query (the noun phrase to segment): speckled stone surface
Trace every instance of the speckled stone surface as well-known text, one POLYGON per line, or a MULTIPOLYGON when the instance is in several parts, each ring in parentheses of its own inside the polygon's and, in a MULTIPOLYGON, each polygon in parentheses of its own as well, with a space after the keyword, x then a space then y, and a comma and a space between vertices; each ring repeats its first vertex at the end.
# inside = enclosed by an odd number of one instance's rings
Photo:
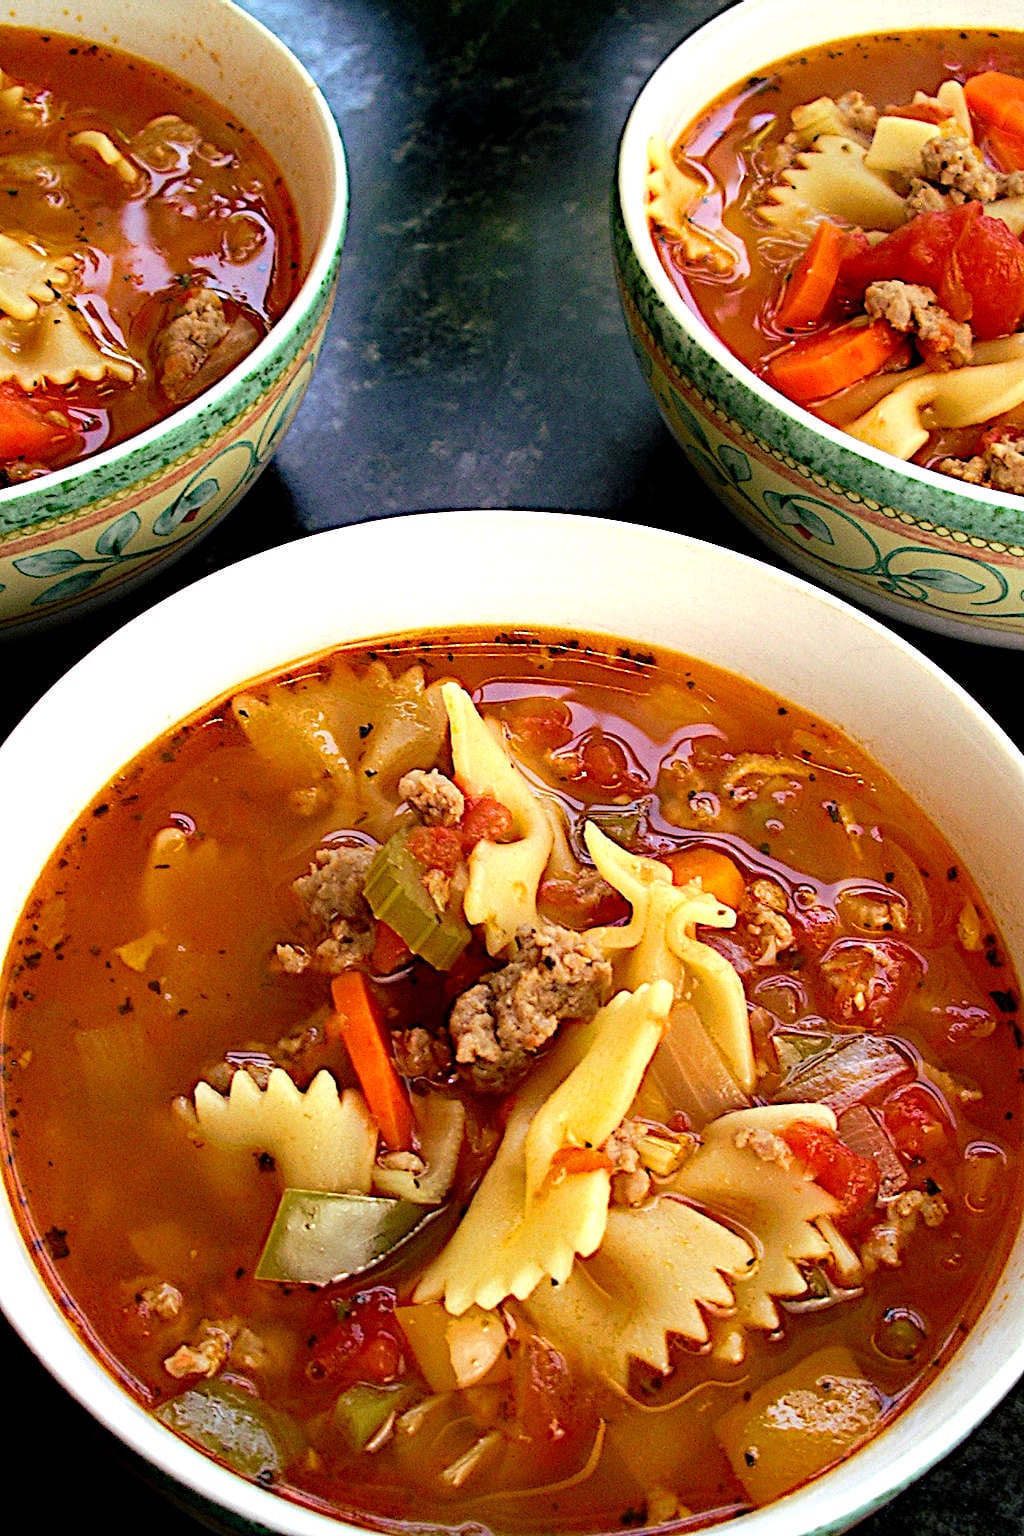
MULTIPOLYGON (((633 98, 649 72, 686 32, 722 6, 711 0, 413 0, 245 0, 249 9, 288 42, 314 75, 339 119, 349 158, 352 203, 339 295, 315 379, 275 463, 210 538, 146 588, 42 638, 6 642, 0 736, 66 666, 144 604, 232 560, 322 528, 425 508, 510 506, 571 509, 668 526, 755 554, 763 553, 709 497, 668 435, 634 361, 620 312, 611 263, 608 208, 617 139, 633 98)), ((111 1533, 190 1536, 202 1527, 146 1484, 107 1436, 52 1383, 5 1324, 0 1323, 7 1487, 26 1486, 35 1522, 45 1531, 92 1523, 111 1533)), ((1024 1391, 1019 1389, 944 1463, 859 1528, 860 1536, 1024 1536, 1024 1391)), ((907 631, 908 637, 960 680, 1022 742, 1024 713, 1013 660, 985 648, 907 631)), ((500 580, 500 573, 474 569, 474 580, 500 580)))

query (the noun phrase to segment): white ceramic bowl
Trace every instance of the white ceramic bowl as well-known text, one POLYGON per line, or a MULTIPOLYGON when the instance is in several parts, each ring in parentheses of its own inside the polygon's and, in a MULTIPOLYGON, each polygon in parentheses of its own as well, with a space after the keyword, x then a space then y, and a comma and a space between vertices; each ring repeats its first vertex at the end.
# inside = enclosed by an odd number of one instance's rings
POLYGON ((849 10, 797 0, 741 0, 690 35, 656 69, 639 94, 622 133, 612 214, 614 255, 626 321, 638 360, 668 427, 712 491, 762 539, 804 573, 894 619, 956 636, 1004 646, 1024 646, 1024 498, 964 484, 862 445, 779 395, 741 364, 685 303, 663 269, 650 234, 644 203, 648 139, 657 134, 670 143, 721 93, 790 54, 853 34, 947 28, 1024 30, 1024 14, 1016 0, 865 0, 849 10))
POLYGON ((263 25, 229 0, 164 0, 139 6, 130 0, 92 0, 87 9, 70 9, 59 0, 10 0, 3 23, 45 28, 104 43, 153 61, 202 90, 243 122, 271 154, 288 186, 300 223, 302 283, 287 310, 253 352, 212 388, 159 423, 86 461, 22 485, 0 489, 0 634, 21 631, 119 593, 192 544, 228 512, 266 466, 281 441, 310 382, 335 296, 348 208, 347 166, 339 130, 323 97, 303 66, 263 25))
MULTIPOLYGON (((34 804, 34 815, 9 819, 0 884, 0 947, 5 947, 39 871, 71 822, 108 779, 158 734, 240 683, 341 643, 454 625, 571 627, 708 658, 816 712, 852 735, 917 798, 976 876, 1019 972, 1024 973, 1024 904, 1020 899, 1019 849, 1024 845, 1024 758, 980 707, 924 656, 853 607, 803 580, 741 555, 665 532, 576 516, 529 512, 469 511, 412 515, 322 533, 249 559, 190 586, 143 613, 81 661, 38 703, 0 749, 0 804, 34 804), (502 582, 465 582, 460 555, 468 547, 502 582), (344 594, 344 602, 310 602, 312 591, 344 594), (353 572, 387 574, 387 580, 352 580, 353 572), (911 701, 894 712, 890 699, 911 701)), ((1024 1372, 1024 1232, 1020 1232, 1004 1273, 981 1319, 935 1381, 894 1424, 847 1462, 775 1505, 714 1528, 722 1536, 808 1536, 840 1531, 893 1496, 963 1440, 1024 1372)), ((201 1511, 290 1536, 336 1536, 348 1527, 301 1509, 230 1473, 173 1435, 127 1397, 85 1348, 45 1288, 6 1203, 0 1209, 0 1306, 43 1363, 70 1392, 201 1511)))

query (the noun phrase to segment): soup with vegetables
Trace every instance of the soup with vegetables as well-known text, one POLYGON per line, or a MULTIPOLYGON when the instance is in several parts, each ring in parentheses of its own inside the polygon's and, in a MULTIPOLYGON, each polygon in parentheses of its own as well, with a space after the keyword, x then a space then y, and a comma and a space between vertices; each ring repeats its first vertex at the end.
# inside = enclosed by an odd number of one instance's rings
POLYGON ((707 663, 569 634, 423 635, 330 654, 238 689, 154 743, 93 800, 42 873, 7 958, 2 1017, 5 1166, 12 1204, 55 1297, 108 1370, 171 1430, 286 1498, 386 1531, 408 1523, 514 1532, 711 1522, 768 1502, 812 1478, 886 1426, 942 1367, 983 1305, 1007 1252, 1021 1204, 1021 1046, 1018 983, 979 890, 936 828, 852 742, 815 717, 707 663))
POLYGON ((0 26, 0 170, 6 195, 0 221, 0 487, 30 479, 126 439, 199 395, 249 353, 287 306, 300 280, 296 216, 278 170, 248 131, 188 84, 126 53, 57 34, 0 26))
POLYGON ((1024 101, 1024 36, 992 30, 855 37, 781 60, 722 95, 670 145, 651 140, 648 211, 662 260, 682 293, 741 360, 791 400, 871 446, 970 483, 1024 493, 1024 101))

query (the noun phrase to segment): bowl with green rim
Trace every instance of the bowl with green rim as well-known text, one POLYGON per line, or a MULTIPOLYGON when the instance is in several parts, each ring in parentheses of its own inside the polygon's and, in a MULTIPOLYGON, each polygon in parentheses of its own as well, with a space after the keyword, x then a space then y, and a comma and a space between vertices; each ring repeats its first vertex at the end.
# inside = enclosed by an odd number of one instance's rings
POLYGON ((267 152, 287 187, 297 222, 300 274, 288 305, 254 348, 208 389, 134 435, 77 463, 0 488, 0 637, 48 626, 124 592, 191 547, 229 512, 270 462, 296 414, 314 372, 334 302, 348 214, 348 178, 344 146, 331 110, 305 67, 274 34, 230 0, 171 0, 140 8, 122 0, 97 0, 84 12, 70 12, 56 0, 15 0, 3 17, 5 25, 53 31, 132 54, 169 72, 235 117, 267 152))
POLYGON ((654 70, 635 98, 620 139, 611 211, 613 259, 626 325, 637 360, 668 429, 718 501, 798 571, 888 618, 959 638, 1006 647, 1024 647, 1024 501, 1018 495, 965 483, 894 457, 845 434, 779 394, 740 362, 683 298, 659 258, 647 214, 648 143, 653 136, 671 144, 720 94, 789 55, 855 34, 973 28, 1021 33, 1021 11, 1009 1, 902 0, 897 9, 883 0, 866 0, 850 18, 794 0, 740 0, 692 32, 654 70))

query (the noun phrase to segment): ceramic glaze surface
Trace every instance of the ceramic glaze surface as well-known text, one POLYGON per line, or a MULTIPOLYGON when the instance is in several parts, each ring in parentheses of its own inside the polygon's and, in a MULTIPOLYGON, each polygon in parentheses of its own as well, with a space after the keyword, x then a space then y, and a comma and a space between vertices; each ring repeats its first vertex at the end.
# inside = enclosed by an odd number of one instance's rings
MULTIPOLYGON (((671 140, 707 103, 745 74, 795 49, 826 41, 835 34, 835 14, 810 11, 792 0, 769 6, 763 0, 744 0, 694 34, 661 64, 641 91, 623 137, 612 214, 612 245, 623 310, 638 362, 666 424, 710 490, 765 542, 801 571, 892 618, 952 635, 1004 646, 1024 647, 1024 509, 1018 496, 978 490, 864 447, 779 396, 748 372, 685 305, 661 266, 642 207, 647 142, 653 133, 671 140)), ((901 28, 950 24, 1020 27, 1020 14, 1005 3, 981 10, 939 4, 938 9, 911 5, 900 13, 901 28)), ((848 29, 864 33, 892 26, 892 7, 862 6, 848 29)))

